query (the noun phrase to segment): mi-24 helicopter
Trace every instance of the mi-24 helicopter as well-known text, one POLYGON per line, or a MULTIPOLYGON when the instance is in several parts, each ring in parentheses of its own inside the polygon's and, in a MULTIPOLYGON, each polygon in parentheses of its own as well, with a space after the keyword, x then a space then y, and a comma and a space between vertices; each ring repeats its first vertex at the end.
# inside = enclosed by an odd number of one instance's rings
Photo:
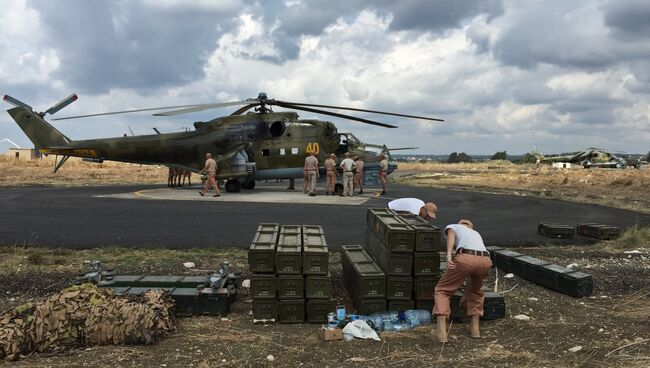
POLYGON ((157 116, 170 116, 232 106, 242 106, 230 115, 193 123, 195 130, 184 132, 83 140, 71 140, 45 120, 46 115, 53 115, 77 99, 75 93, 43 112, 35 112, 32 107, 10 96, 4 95, 4 101, 17 106, 7 111, 42 154, 62 156, 55 164, 54 171, 58 170, 69 157, 79 157, 97 162, 108 160, 132 163, 164 165, 199 172, 203 167, 206 153, 211 153, 218 163, 217 179, 226 180, 225 189, 229 192, 238 192, 242 189, 253 189, 257 180, 295 178, 303 178, 304 157, 314 151, 321 164, 332 151, 340 158, 346 152, 365 160, 365 183, 377 183, 380 157, 382 153, 389 161, 389 173, 396 168, 387 146, 364 143, 350 133, 338 133, 336 126, 331 122, 312 119, 300 119, 294 111, 273 112, 273 106, 322 114, 387 128, 398 128, 393 125, 331 111, 331 109, 371 113, 434 121, 444 121, 440 119, 347 107, 282 101, 268 98, 263 92, 256 98, 232 102, 159 107, 65 117, 52 120, 61 120, 130 113, 163 110, 152 115, 157 116))

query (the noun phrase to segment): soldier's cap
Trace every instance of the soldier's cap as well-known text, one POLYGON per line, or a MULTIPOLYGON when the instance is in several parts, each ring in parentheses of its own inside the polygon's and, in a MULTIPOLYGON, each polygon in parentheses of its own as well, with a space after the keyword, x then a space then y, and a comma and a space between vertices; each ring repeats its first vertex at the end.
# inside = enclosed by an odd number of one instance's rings
POLYGON ((468 226, 471 229, 475 228, 474 227, 473 223, 469 220, 465 219, 462 219, 457 223, 468 226))
POLYGON ((429 216, 430 217, 435 219, 436 217, 437 207, 434 203, 430 202, 428 203, 427 203, 423 206, 429 216))
POLYGON ((333 153, 331 153, 330 156, 332 158, 336 158, 336 155, 333 153))

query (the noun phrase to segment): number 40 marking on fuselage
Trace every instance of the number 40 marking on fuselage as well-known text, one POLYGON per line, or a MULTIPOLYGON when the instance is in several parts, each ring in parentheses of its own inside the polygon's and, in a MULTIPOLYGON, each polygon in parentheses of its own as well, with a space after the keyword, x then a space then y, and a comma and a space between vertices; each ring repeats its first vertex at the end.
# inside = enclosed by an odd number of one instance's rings
POLYGON ((316 155, 318 155, 320 151, 320 148, 319 143, 308 143, 306 147, 306 152, 310 154, 313 152, 316 155))

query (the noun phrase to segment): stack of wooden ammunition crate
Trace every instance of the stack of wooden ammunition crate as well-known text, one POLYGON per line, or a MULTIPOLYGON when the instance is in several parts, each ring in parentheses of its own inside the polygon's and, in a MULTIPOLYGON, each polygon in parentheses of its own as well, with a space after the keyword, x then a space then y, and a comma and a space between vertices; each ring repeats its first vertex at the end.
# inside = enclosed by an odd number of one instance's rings
POLYGON ((331 297, 331 277, 328 270, 329 262, 329 254, 322 227, 314 225, 294 225, 260 224, 249 250, 249 264, 251 275, 251 291, 253 298, 253 310, 254 320, 275 321, 282 323, 300 323, 306 320, 315 323, 326 322, 327 313, 334 310, 334 301, 331 297))

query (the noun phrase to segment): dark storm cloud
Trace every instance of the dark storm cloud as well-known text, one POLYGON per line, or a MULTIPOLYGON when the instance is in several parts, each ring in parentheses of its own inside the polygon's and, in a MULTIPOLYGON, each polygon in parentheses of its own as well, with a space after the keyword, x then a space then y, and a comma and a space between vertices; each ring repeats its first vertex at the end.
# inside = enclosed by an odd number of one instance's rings
POLYGON ((626 1, 609 1, 602 7, 605 14, 606 25, 615 31, 615 35, 624 38, 638 38, 647 39, 650 34, 650 3, 646 0, 630 0, 626 1))
POLYGON ((378 12, 380 16, 393 16, 389 27, 391 31, 427 31, 439 33, 449 29, 459 27, 463 20, 482 14, 487 14, 489 18, 499 15, 504 11, 500 0, 481 1, 477 0, 466 1, 444 0, 433 1, 429 0, 405 1, 377 0, 373 1, 365 0, 351 0, 343 2, 333 2, 329 0, 305 0, 296 5, 287 6, 281 1, 266 2, 253 7, 258 15, 263 15, 267 26, 271 27, 275 22, 279 22, 279 27, 269 35, 279 52, 279 56, 273 59, 276 63, 296 58, 298 53, 297 43, 301 35, 320 35, 325 28, 333 24, 340 18, 346 21, 350 21, 357 17, 362 10, 369 10, 378 12))
POLYGON ((43 25, 47 31, 46 42, 57 50, 61 65, 55 76, 67 80, 78 92, 101 93, 113 88, 134 88, 144 90, 153 87, 178 84, 202 78, 205 59, 214 48, 218 35, 231 27, 232 12, 218 14, 196 10, 185 10, 171 11, 167 8, 149 6, 139 2, 74 1, 59 2, 40 0, 33 2, 33 6, 40 12, 43 25))

